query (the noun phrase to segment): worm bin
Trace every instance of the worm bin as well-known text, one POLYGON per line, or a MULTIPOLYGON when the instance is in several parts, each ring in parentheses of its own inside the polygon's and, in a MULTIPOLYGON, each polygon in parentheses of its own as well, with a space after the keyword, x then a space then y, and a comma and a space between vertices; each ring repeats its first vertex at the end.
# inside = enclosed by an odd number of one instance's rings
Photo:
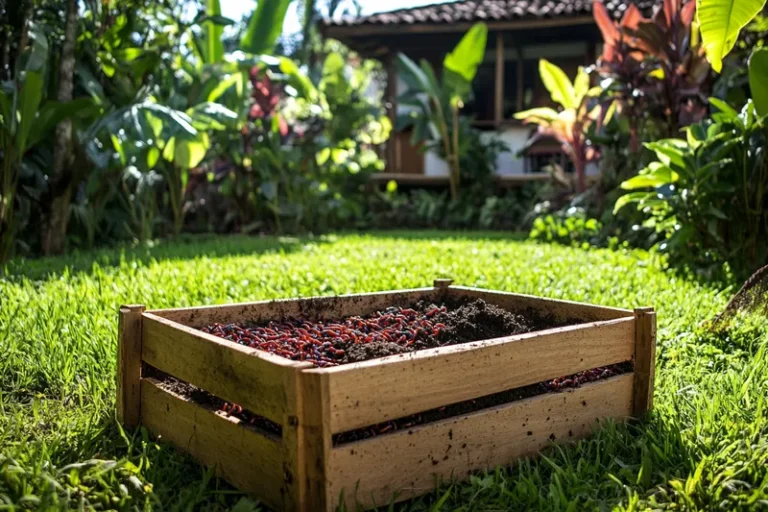
POLYGON ((119 318, 118 418, 128 427, 145 426, 151 433, 185 451, 237 487, 277 510, 332 510, 344 503, 348 508, 381 506, 430 492, 438 480, 465 479, 473 472, 511 463, 521 456, 533 455, 553 443, 570 442, 589 435, 604 419, 622 420, 643 415, 652 405, 656 317, 651 307, 627 310, 456 286, 438 279, 431 288, 355 295, 149 311, 142 306, 123 306, 119 318), (328 330, 332 336, 374 336, 364 323, 378 322, 399 347, 407 347, 423 334, 439 337, 452 326, 435 320, 441 315, 450 320, 444 304, 467 304, 473 301, 521 317, 540 319, 536 326, 518 334, 441 344, 435 348, 395 351, 385 357, 334 365, 325 356, 345 353, 339 344, 321 343, 316 329, 328 330), (273 340, 287 340, 276 328, 287 324, 312 338, 293 360, 273 340), (428 327, 398 332, 410 317, 428 327), (225 336, 237 330, 249 336, 246 341, 225 336), (235 326, 253 326, 251 332, 235 326))

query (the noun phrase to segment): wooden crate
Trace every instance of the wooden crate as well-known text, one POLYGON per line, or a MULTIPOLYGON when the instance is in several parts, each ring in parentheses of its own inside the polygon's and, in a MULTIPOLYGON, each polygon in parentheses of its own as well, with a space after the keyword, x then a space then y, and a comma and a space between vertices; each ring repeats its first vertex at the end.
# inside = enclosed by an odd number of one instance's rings
POLYGON ((250 493, 277 510, 333 510, 343 501, 349 509, 382 505, 430 492, 437 479, 462 479, 475 471, 512 463, 518 457, 535 454, 553 442, 567 442, 589 435, 602 418, 623 419, 640 416, 650 409, 652 400, 655 344, 655 314, 651 308, 627 310, 454 286, 441 279, 431 288, 357 295, 151 311, 141 306, 122 306, 119 318, 118 418, 128 427, 144 426, 152 433, 186 451, 240 489, 250 493), (394 305, 410 305, 422 299, 438 301, 447 297, 480 298, 511 311, 532 312, 576 325, 417 352, 335 367, 321 369, 241 346, 197 330, 204 325, 245 321, 266 321, 292 315, 325 320, 366 314, 394 305), (586 370, 632 360, 635 371, 558 393, 545 394, 360 441, 333 446, 332 435, 586 370), (281 426, 281 435, 271 434, 167 390, 156 380, 145 376, 149 366, 200 388, 281 426))

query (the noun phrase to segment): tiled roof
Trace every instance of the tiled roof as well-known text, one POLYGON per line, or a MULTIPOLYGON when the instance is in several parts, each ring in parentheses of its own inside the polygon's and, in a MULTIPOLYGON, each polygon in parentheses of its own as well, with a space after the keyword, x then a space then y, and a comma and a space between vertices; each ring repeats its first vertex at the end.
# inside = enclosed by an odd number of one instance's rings
MULTIPOLYGON (((590 16, 592 12, 592 0, 463 0, 456 2, 437 4, 386 12, 359 17, 350 17, 339 20, 325 21, 328 26, 348 26, 371 25, 428 24, 432 25, 486 21, 485 22, 582 16, 590 16)), ((619 19, 630 3, 634 3, 648 16, 653 6, 661 1, 647 0, 604 0, 607 7, 615 18, 619 19)))

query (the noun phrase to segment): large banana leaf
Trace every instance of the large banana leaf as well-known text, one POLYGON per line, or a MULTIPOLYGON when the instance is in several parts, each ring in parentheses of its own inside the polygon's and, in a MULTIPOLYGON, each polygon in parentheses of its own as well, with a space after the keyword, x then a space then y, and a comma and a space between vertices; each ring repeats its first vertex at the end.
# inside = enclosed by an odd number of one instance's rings
POLYGON ((471 84, 475 77, 479 66, 483 61, 485 54, 487 39, 487 26, 483 23, 478 23, 473 26, 463 37, 457 46, 445 58, 443 64, 443 81, 446 91, 450 97, 464 99, 471 93, 471 84))
POLYGON ((766 0, 697 0, 697 14, 701 32, 703 45, 713 69, 719 73, 722 69, 722 60, 735 45, 741 29, 749 23, 765 6, 766 0))
POLYGON ((443 64, 444 68, 459 75, 466 81, 471 83, 475 77, 478 67, 483 61, 486 49, 488 28, 484 23, 477 23, 471 27, 458 44, 445 58, 443 64))
POLYGON ((550 93, 552 100, 561 105, 566 109, 575 108, 579 106, 576 102, 576 98, 574 86, 570 80, 560 67, 542 58, 539 63, 540 76, 545 86, 550 93))
POLYGON ((259 0, 256 8, 248 24, 246 31, 241 40, 240 45, 240 49, 247 53, 256 54, 270 53, 273 49, 277 40, 282 32, 284 19, 286 15, 290 0, 259 0))
POLYGON ((40 109, 28 136, 27 143, 28 148, 34 146, 46 135, 61 121, 68 118, 73 118, 91 120, 98 114, 99 110, 97 106, 91 98, 79 98, 66 102, 46 101, 40 109))
POLYGON ((213 18, 221 16, 221 9, 219 0, 206 0, 206 17, 209 19, 203 23, 204 32, 203 37, 204 37, 203 56, 205 64, 211 64, 221 62, 224 56, 223 29, 222 25, 214 22, 213 18))
POLYGON ((165 159, 174 163, 174 165, 182 169, 191 169, 199 165, 205 156, 210 146, 210 140, 208 136, 205 132, 200 132, 196 138, 187 140, 174 138, 170 139, 164 148, 163 155, 165 159))
POLYGON ((18 95, 18 104, 17 106, 19 118, 15 144, 18 154, 23 154, 27 147, 27 143, 35 121, 37 111, 42 100, 43 90, 43 73, 38 71, 26 71, 23 81, 24 82, 18 95))
POLYGON ((410 91, 417 91, 426 93, 430 95, 439 95, 439 88, 435 88, 427 75, 422 68, 418 66, 415 62, 404 54, 400 53, 397 57, 397 63, 398 77, 402 78, 410 91))
POLYGON ((768 49, 761 48, 754 51, 750 57, 749 64, 749 81, 755 107, 759 116, 764 116, 768 115, 768 49))

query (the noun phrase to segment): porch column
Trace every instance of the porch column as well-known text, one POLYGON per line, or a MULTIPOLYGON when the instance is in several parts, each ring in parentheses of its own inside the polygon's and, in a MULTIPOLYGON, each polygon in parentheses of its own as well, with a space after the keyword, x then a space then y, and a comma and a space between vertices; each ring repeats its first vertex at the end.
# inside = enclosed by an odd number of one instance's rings
POLYGON ((516 109, 518 112, 523 110, 524 106, 524 60, 522 47, 517 46, 516 50, 517 56, 517 65, 516 104, 516 109))
POLYGON ((498 31, 496 38, 496 58, 495 81, 495 114, 494 121, 497 129, 500 128, 503 118, 504 86, 504 48, 503 33, 498 31))
POLYGON ((399 172, 399 167, 397 162, 399 138, 396 131, 397 107, 397 85, 396 58, 395 53, 390 50, 386 58, 387 81, 386 92, 386 101, 389 105, 388 116, 392 126, 390 137, 387 142, 386 171, 392 173, 399 172))

